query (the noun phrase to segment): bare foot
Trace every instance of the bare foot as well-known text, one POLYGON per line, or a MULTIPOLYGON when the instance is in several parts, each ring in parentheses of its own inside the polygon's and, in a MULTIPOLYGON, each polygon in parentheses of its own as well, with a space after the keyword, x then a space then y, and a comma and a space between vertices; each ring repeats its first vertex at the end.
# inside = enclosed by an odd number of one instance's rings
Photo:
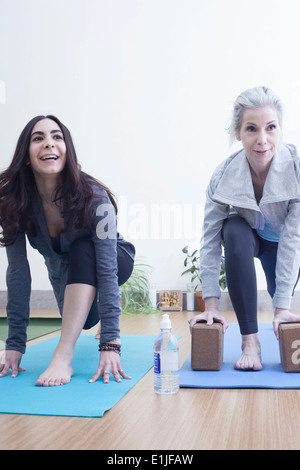
POLYGON ((235 369, 244 370, 251 370, 256 371, 262 369, 261 356, 261 349, 259 340, 256 334, 252 334, 248 335, 242 335, 242 355, 240 359, 235 363, 235 369))
POLYGON ((35 383, 35 385, 40 386, 54 386, 63 385, 69 383, 74 373, 72 366, 66 362, 57 358, 53 358, 45 372, 43 372, 35 383))

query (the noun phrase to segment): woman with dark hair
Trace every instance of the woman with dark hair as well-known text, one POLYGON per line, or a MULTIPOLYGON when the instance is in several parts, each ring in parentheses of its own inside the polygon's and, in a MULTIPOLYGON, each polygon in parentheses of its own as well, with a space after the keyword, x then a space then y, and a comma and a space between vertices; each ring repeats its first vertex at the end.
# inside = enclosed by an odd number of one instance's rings
POLYGON ((70 132, 55 116, 37 116, 28 123, 21 134, 10 166, 0 174, 0 221, 2 228, 1 244, 6 247, 8 260, 7 277, 7 315, 9 330, 5 351, 0 362, 0 377, 7 375, 11 368, 13 378, 22 370, 20 363, 26 348, 26 331, 29 320, 29 303, 31 287, 30 271, 26 250, 26 237, 31 245, 43 255, 49 276, 62 318, 62 329, 59 341, 49 366, 36 381, 36 385, 51 386, 68 383, 73 375, 72 362, 75 345, 82 329, 89 329, 101 320, 100 357, 98 368, 90 381, 94 382, 102 375, 105 383, 109 382, 110 372, 119 383, 122 377, 126 379, 130 378, 123 370, 120 363, 119 288, 130 276, 133 268, 135 249, 117 233, 116 222, 117 206, 111 191, 101 183, 80 169, 70 132))

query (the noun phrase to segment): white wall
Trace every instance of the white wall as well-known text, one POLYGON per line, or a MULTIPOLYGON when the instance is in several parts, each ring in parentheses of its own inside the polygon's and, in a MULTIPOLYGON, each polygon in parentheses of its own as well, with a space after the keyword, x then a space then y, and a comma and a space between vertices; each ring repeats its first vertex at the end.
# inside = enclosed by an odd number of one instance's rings
MULTIPOLYGON (((229 148, 226 130, 234 98, 246 88, 262 84, 273 88, 282 98, 286 104, 285 138, 299 146, 300 70, 299 50, 300 38, 299 17, 300 5, 298 0, 150 0, 0 0, 0 169, 5 168, 10 161, 18 136, 29 119, 38 114, 55 114, 68 126, 72 133, 82 167, 106 183, 119 197, 119 230, 136 245, 137 253, 153 266, 153 282, 160 288, 184 288, 188 280, 180 277, 184 257, 180 250, 188 243, 194 248, 199 246, 205 189, 213 168, 236 148, 229 148), (164 210, 164 219, 158 219, 164 210)), ((50 289, 43 261, 39 254, 30 250, 33 289, 50 289)), ((6 254, 3 247, 0 251, 0 290, 5 289, 6 254)), ((264 278, 259 270, 259 289, 265 289, 264 278)))

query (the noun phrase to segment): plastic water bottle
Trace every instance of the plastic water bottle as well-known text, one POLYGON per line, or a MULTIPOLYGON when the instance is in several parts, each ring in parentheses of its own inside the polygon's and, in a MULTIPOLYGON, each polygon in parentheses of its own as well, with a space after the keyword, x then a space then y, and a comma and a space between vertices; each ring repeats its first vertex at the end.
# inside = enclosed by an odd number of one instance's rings
POLYGON ((156 339, 154 345, 154 392, 161 394, 173 394, 178 392, 179 388, 179 355, 178 342, 176 336, 172 334, 171 330, 172 328, 170 319, 168 314, 163 314, 160 327, 161 329, 161 334, 156 339))

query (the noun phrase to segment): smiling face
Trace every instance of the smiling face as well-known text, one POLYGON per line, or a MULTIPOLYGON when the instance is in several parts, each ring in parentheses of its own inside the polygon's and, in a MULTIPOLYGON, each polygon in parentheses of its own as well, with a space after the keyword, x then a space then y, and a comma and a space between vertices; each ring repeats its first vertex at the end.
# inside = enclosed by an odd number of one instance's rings
POLYGON ((251 109, 244 109, 241 128, 237 135, 237 139, 241 141, 245 150, 246 155, 250 165, 256 168, 262 168, 267 166, 270 164, 279 144, 281 136, 281 130, 278 119, 277 111, 271 105, 259 108, 251 109))
POLYGON ((29 160, 33 172, 36 177, 39 175, 51 175, 60 174, 64 169, 66 161, 66 147, 62 131, 57 123, 50 119, 46 118, 41 120, 36 123, 32 130, 29 148, 29 160))

